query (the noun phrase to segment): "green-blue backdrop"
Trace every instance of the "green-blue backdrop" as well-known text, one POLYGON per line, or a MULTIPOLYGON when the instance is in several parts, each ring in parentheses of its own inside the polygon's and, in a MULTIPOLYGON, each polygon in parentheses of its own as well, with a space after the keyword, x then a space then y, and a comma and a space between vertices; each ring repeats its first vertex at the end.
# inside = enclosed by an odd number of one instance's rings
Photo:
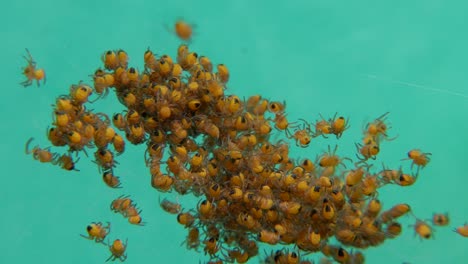
MULTIPOLYGON (((33 1, 19 0, 2 3, 0 40, 2 84, 0 110, 2 116, 0 150, 1 177, 0 206, 1 215, 0 263, 102 263, 110 255, 106 248, 80 237, 88 223, 94 221, 111 221, 113 225, 110 238, 129 238, 127 263, 196 263, 207 260, 203 254, 189 251, 181 243, 187 233, 176 221, 174 216, 164 213, 157 203, 159 195, 149 184, 149 175, 143 163, 143 147, 128 147, 128 151, 117 159, 120 164, 115 172, 122 177, 124 189, 116 191, 104 186, 94 163, 83 155, 77 166, 82 171, 68 173, 57 167, 37 162, 24 153, 24 145, 28 138, 35 136, 35 145, 48 146, 45 132, 51 121, 52 104, 58 95, 67 93, 70 85, 81 81, 90 82, 90 76, 101 64, 100 55, 108 49, 125 49, 131 57, 130 64, 142 70, 143 53, 149 47, 157 53, 175 55, 180 41, 163 26, 172 24, 180 17, 197 25, 191 49, 210 57, 213 62, 226 64, 232 73, 227 93, 235 93, 242 97, 258 93, 269 99, 286 100, 290 119, 304 118, 315 122, 319 113, 331 117, 337 112, 350 118, 351 127, 339 142, 339 154, 354 157, 354 142, 358 141, 364 123, 388 111, 392 126, 391 135, 399 135, 395 141, 384 143, 377 165, 382 161, 397 168, 409 149, 420 148, 433 153, 432 160, 413 187, 406 188, 384 187, 379 196, 386 208, 398 203, 410 203, 416 216, 422 219, 430 218, 434 212, 449 212, 451 219, 450 227, 436 229, 434 239, 420 241, 408 225, 415 223, 413 217, 403 218, 404 235, 377 248, 366 250, 367 263, 467 263, 468 240, 451 231, 468 220, 467 189, 468 71, 467 2, 451 0, 377 1, 297 0, 173 1, 88 1, 53 0, 33 1), (109 212, 109 202, 121 194, 131 194, 141 207, 146 226, 131 226, 119 215, 109 212), (21 86, 25 49, 29 49, 40 67, 47 69, 47 83, 39 88, 34 85, 25 89, 21 86)), ((335 142, 317 138, 308 149, 293 150, 292 156, 306 155, 313 157, 335 142)), ((124 109, 112 96, 90 107, 111 114, 124 109)), ((317 261, 321 256, 308 256, 317 261)))

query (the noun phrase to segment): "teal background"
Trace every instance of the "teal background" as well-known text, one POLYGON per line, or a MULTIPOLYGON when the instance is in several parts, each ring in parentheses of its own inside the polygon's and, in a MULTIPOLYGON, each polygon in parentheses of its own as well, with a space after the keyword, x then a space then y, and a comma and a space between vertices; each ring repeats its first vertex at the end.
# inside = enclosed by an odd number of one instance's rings
MULTIPOLYGON (((396 141, 383 143, 382 152, 376 164, 379 169, 382 160, 389 166, 397 168, 409 149, 420 148, 433 154, 431 163, 423 171, 415 185, 407 188, 383 187, 379 196, 386 209, 400 202, 411 203, 416 216, 422 219, 430 218, 434 212, 449 212, 451 219, 450 227, 436 228, 435 239, 420 241, 408 225, 415 223, 413 217, 403 218, 404 234, 376 248, 366 250, 367 263, 467 263, 468 240, 451 231, 468 220, 467 169, 468 70, 467 2, 446 0, 382 1, 335 1, 331 0, 251 1, 65 1, 38 1, 7 1, 2 4, 0 49, 2 56, 0 70, 2 78, 0 162, 3 169, 0 190, 1 232, 0 247, 0 263, 102 263, 109 255, 107 248, 81 238, 87 224, 93 221, 112 221, 111 238, 128 238, 128 263, 195 263, 206 260, 203 254, 187 250, 179 244, 185 239, 186 231, 178 225, 174 216, 164 213, 157 203, 160 194, 151 188, 149 174, 143 163, 143 146, 131 147, 116 159, 121 163, 114 172, 122 177, 124 188, 116 191, 104 186, 95 164, 83 155, 77 166, 82 171, 69 173, 54 166, 37 162, 24 153, 24 144, 31 135, 35 137, 34 145, 48 146, 45 130, 51 123, 51 106, 58 95, 67 93, 70 85, 82 80, 90 82, 90 75, 101 65, 100 56, 105 50, 122 48, 129 53, 131 66, 143 69, 143 53, 149 47, 157 53, 175 55, 179 40, 165 29, 164 25, 171 25, 180 17, 197 25, 191 49, 229 67, 231 76, 227 92, 244 97, 259 93, 266 98, 286 100, 290 121, 301 117, 314 122, 320 113, 329 118, 336 112, 350 118, 351 127, 339 141, 339 153, 354 158, 354 143, 360 140, 363 124, 388 111, 392 126, 391 135, 399 135, 396 141), (121 194, 130 194, 143 210, 144 227, 130 226, 124 218, 109 211, 110 201, 121 194), (24 48, 28 48, 37 62, 47 72, 47 83, 39 88, 34 85, 26 88, 21 87, 24 48)), ((306 155, 313 158, 336 142, 332 140, 316 139, 309 148, 292 151, 292 156, 306 155)), ((89 107, 112 114, 124 109, 112 95, 89 107)), ((319 260, 320 254, 308 257, 319 260)), ((258 258, 253 258, 250 263, 258 263, 258 258)), ((160 197, 176 197, 172 194, 160 197)))

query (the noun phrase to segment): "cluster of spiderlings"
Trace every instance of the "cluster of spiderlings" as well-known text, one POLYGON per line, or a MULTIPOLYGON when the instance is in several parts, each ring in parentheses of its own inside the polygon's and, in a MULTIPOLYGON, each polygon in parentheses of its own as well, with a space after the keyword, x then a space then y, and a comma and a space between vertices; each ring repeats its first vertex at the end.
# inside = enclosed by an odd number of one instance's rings
MULTIPOLYGON (((151 185, 160 192, 175 192, 181 195, 191 194, 201 198, 196 208, 184 211, 180 204, 164 200, 159 203, 166 212, 177 215, 177 221, 189 230, 185 243, 188 249, 203 250, 210 258, 211 263, 233 262, 244 263, 259 253, 259 243, 295 246, 297 252, 285 249, 273 252, 264 259, 268 263, 311 263, 300 256, 302 252, 320 252, 340 263, 364 263, 364 256, 359 250, 349 254, 347 248, 363 249, 383 243, 385 239, 397 237, 403 230, 397 219, 410 212, 410 205, 398 204, 384 212, 377 197, 378 189, 387 184, 410 185, 415 182, 420 168, 429 162, 428 153, 412 152, 408 156, 419 169, 411 175, 403 173, 402 169, 373 171, 371 162, 379 154, 381 142, 391 140, 386 133, 390 128, 386 122, 387 113, 367 124, 362 145, 356 144, 358 161, 346 170, 345 162, 353 163, 351 159, 337 156, 337 147, 322 154, 314 161, 308 158, 296 159, 290 156, 290 141, 300 147, 308 147, 314 138, 335 135, 338 139, 348 127, 348 121, 343 117, 323 118, 313 123, 303 119, 290 123, 286 117, 286 104, 266 99, 259 95, 250 96, 244 103, 236 94, 225 95, 225 88, 230 76, 228 68, 221 63, 215 68, 209 59, 189 50, 188 46, 182 44, 178 49, 176 61, 166 54, 158 57, 148 49, 144 54, 144 71, 140 73, 135 67, 128 67, 128 54, 122 50, 105 52, 102 57, 104 68, 96 70, 93 76, 94 91, 98 96, 94 101, 104 98, 112 88, 119 100, 128 110, 113 115, 112 122, 115 128, 123 132, 127 141, 133 144, 146 144, 145 160, 151 175, 151 185), (283 133, 283 139, 273 140, 274 128, 283 133), (334 237, 342 245, 333 245, 331 241, 334 237)), ((54 127, 48 130, 48 137, 54 146, 69 146, 70 152, 79 152, 96 145, 94 156, 106 184, 113 188, 120 187, 119 178, 112 173, 117 163, 114 159, 114 152, 121 154, 125 148, 125 139, 115 132, 107 115, 102 113, 93 113, 84 107, 93 91, 90 86, 81 83, 71 87, 70 94, 58 97, 54 112, 54 127)), ((126 216, 130 223, 142 225, 140 212, 128 197, 120 197, 112 202, 111 209, 126 216)), ((431 227, 422 220, 417 220, 415 230, 423 239, 431 236, 431 227)), ((58 160, 41 154, 40 147, 30 151, 36 159, 58 160)))
MULTIPOLYGON (((125 148, 125 141, 111 126, 111 122, 108 116, 103 113, 95 113, 86 109, 85 104, 88 102, 93 90, 90 86, 80 82, 79 84, 71 86, 69 95, 62 95, 57 98, 53 114, 54 118, 53 127, 49 128, 47 133, 49 141, 55 146, 69 146, 69 152, 77 152, 84 151, 86 154, 86 148, 98 147, 94 154, 95 158, 95 162, 103 173, 103 179, 106 184, 115 189, 120 186, 119 178, 113 174, 113 168, 117 163, 114 158, 114 152, 121 154, 125 148), (113 145, 113 151, 109 149, 109 145, 113 145)), ((70 163, 74 165, 69 167, 73 170, 75 162, 70 158, 70 163)))

